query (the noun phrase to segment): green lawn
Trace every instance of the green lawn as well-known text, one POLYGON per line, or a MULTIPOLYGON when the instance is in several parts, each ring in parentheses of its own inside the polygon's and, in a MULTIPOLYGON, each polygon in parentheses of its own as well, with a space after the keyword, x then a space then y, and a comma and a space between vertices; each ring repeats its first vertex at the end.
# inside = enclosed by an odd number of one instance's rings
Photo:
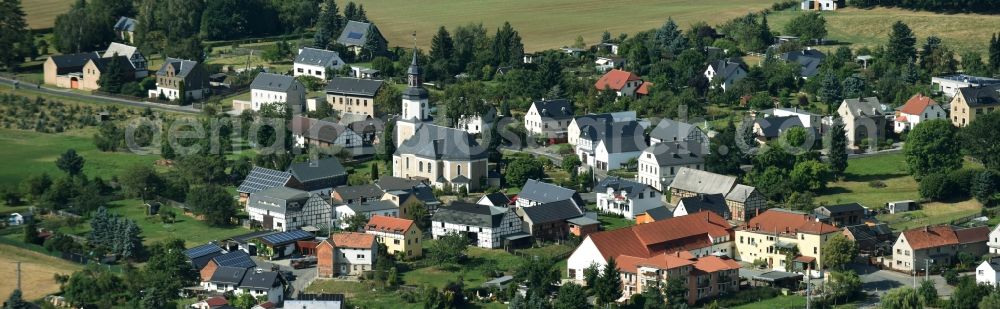
POLYGON ((816 198, 816 202, 826 202, 830 204, 857 202, 868 207, 881 208, 887 202, 902 200, 919 200, 918 183, 908 175, 904 156, 900 153, 895 153, 871 156, 849 160, 845 180, 830 183, 827 190, 823 192, 816 198), (885 184, 885 188, 876 188, 869 185, 870 181, 879 180, 885 184))
MULTIPOLYGON (((972 50, 985 54, 992 32, 980 29, 1000 29, 1000 15, 959 14, 937 14, 937 13, 884 8, 868 9, 845 8, 832 12, 822 12, 827 22, 828 38, 837 41, 851 43, 855 49, 864 46, 875 47, 886 43, 893 23, 899 20, 907 24, 914 32, 918 40, 918 44, 923 44, 926 37, 932 35, 937 36, 959 56, 963 51, 972 50)), ((793 17, 803 13, 798 11, 784 11, 771 14, 767 18, 773 31, 784 31, 784 27, 793 17)))
MULTIPOLYGON (((175 223, 162 223, 158 217, 147 217, 142 202, 138 200, 122 200, 110 203, 109 208, 111 212, 119 214, 136 221, 142 230, 142 235, 146 244, 173 238, 183 239, 188 247, 199 245, 214 240, 221 240, 233 236, 249 232, 249 230, 239 227, 229 227, 223 228, 210 226, 188 215, 183 214, 177 209, 172 210, 177 214, 175 223)), ((61 232, 85 236, 90 229, 88 221, 74 228, 62 227, 61 232)))
POLYGON ((124 152, 100 152, 94 145, 92 141, 93 129, 79 130, 56 134, 50 134, 8 129, 0 129, 0 160, 4 166, 0 171, 0 186, 11 185, 18 185, 23 179, 43 172, 55 177, 63 174, 54 163, 61 153, 69 149, 75 149, 85 160, 84 173, 91 177, 101 177, 106 180, 110 180, 112 176, 119 175, 123 168, 136 164, 151 164, 160 157, 151 155, 140 155, 124 152))
POLYGON ((748 304, 735 307, 732 309, 782 309, 801 308, 805 308, 806 304, 805 297, 797 295, 792 295, 788 296, 780 296, 755 303, 748 304))

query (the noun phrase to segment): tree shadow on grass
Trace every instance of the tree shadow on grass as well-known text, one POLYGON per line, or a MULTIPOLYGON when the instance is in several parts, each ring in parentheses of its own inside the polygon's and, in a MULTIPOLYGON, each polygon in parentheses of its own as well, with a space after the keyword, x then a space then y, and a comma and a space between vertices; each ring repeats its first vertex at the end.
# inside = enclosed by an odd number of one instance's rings
POLYGON ((909 175, 904 172, 899 172, 895 173, 889 173, 867 174, 862 175, 851 173, 846 174, 845 181, 866 182, 878 180, 883 181, 888 180, 894 178, 903 177, 909 175))

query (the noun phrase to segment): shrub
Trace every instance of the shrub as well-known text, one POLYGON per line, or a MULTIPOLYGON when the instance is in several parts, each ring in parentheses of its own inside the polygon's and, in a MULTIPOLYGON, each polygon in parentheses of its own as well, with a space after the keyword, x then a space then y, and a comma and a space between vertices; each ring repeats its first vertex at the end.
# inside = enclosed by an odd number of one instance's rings
POLYGON ((919 184, 919 194, 924 198, 934 200, 941 200, 953 197, 957 190, 956 185, 948 175, 942 174, 931 174, 924 177, 919 184))
POLYGON ((952 191, 952 197, 963 198, 970 196, 973 183, 977 175, 984 171, 980 169, 970 169, 965 168, 951 171, 948 174, 949 181, 954 185, 954 191, 952 191))
POLYGON ((884 188, 887 186, 883 181, 879 180, 873 180, 869 182, 868 185, 873 188, 884 188))

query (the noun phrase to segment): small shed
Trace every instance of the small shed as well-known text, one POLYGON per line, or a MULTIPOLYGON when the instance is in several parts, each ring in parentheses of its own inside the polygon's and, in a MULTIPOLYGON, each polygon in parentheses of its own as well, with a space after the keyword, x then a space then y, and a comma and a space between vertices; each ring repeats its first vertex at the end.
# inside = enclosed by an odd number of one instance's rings
POLYGON ((154 216, 158 214, 162 204, 156 201, 147 201, 144 205, 146 209, 146 215, 149 216, 154 216))
POLYGON ((739 271, 739 276, 743 279, 749 281, 751 286, 768 286, 778 288, 783 288, 798 289, 799 284, 802 280, 803 276, 802 274, 780 271, 772 270, 765 270, 763 271, 745 268, 741 268, 739 271))
POLYGON ((917 203, 912 200, 904 200, 902 201, 897 201, 886 203, 886 208, 889 212, 891 214, 899 213, 914 210, 917 208, 917 203))
POLYGON ((31 222, 33 215, 28 213, 23 214, 19 213, 13 213, 8 216, 8 225, 15 226, 25 224, 31 222))
POLYGON ((271 254, 270 258, 281 258, 293 254, 296 248, 296 244, 300 241, 316 239, 314 235, 308 232, 301 230, 293 230, 289 231, 276 233, 260 237, 260 242, 265 246, 271 249, 271 254))
POLYGON ((503 290, 513 281, 514 277, 509 275, 505 275, 505 276, 494 278, 482 284, 482 287, 487 288, 495 288, 503 290))

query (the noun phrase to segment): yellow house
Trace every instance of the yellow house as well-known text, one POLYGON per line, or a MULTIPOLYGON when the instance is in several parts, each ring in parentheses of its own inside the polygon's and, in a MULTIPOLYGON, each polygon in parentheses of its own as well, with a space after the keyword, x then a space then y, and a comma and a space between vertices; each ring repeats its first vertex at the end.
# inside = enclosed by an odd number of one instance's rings
POLYGON ((377 215, 373 215, 365 227, 365 233, 375 236, 377 242, 386 246, 390 254, 410 259, 422 256, 422 240, 423 236, 422 232, 412 220, 377 215))
POLYGON ((992 85, 988 86, 978 86, 959 88, 950 105, 951 122, 958 127, 963 127, 974 121, 976 117, 992 112, 1000 107, 1000 85, 992 85))
POLYGON ((801 272, 807 269, 818 270, 823 268, 823 246, 827 240, 840 232, 838 228, 828 224, 817 221, 815 217, 808 214, 781 209, 770 209, 751 219, 747 224, 736 229, 735 236, 736 249, 738 258, 745 262, 764 261, 770 269, 801 272))

